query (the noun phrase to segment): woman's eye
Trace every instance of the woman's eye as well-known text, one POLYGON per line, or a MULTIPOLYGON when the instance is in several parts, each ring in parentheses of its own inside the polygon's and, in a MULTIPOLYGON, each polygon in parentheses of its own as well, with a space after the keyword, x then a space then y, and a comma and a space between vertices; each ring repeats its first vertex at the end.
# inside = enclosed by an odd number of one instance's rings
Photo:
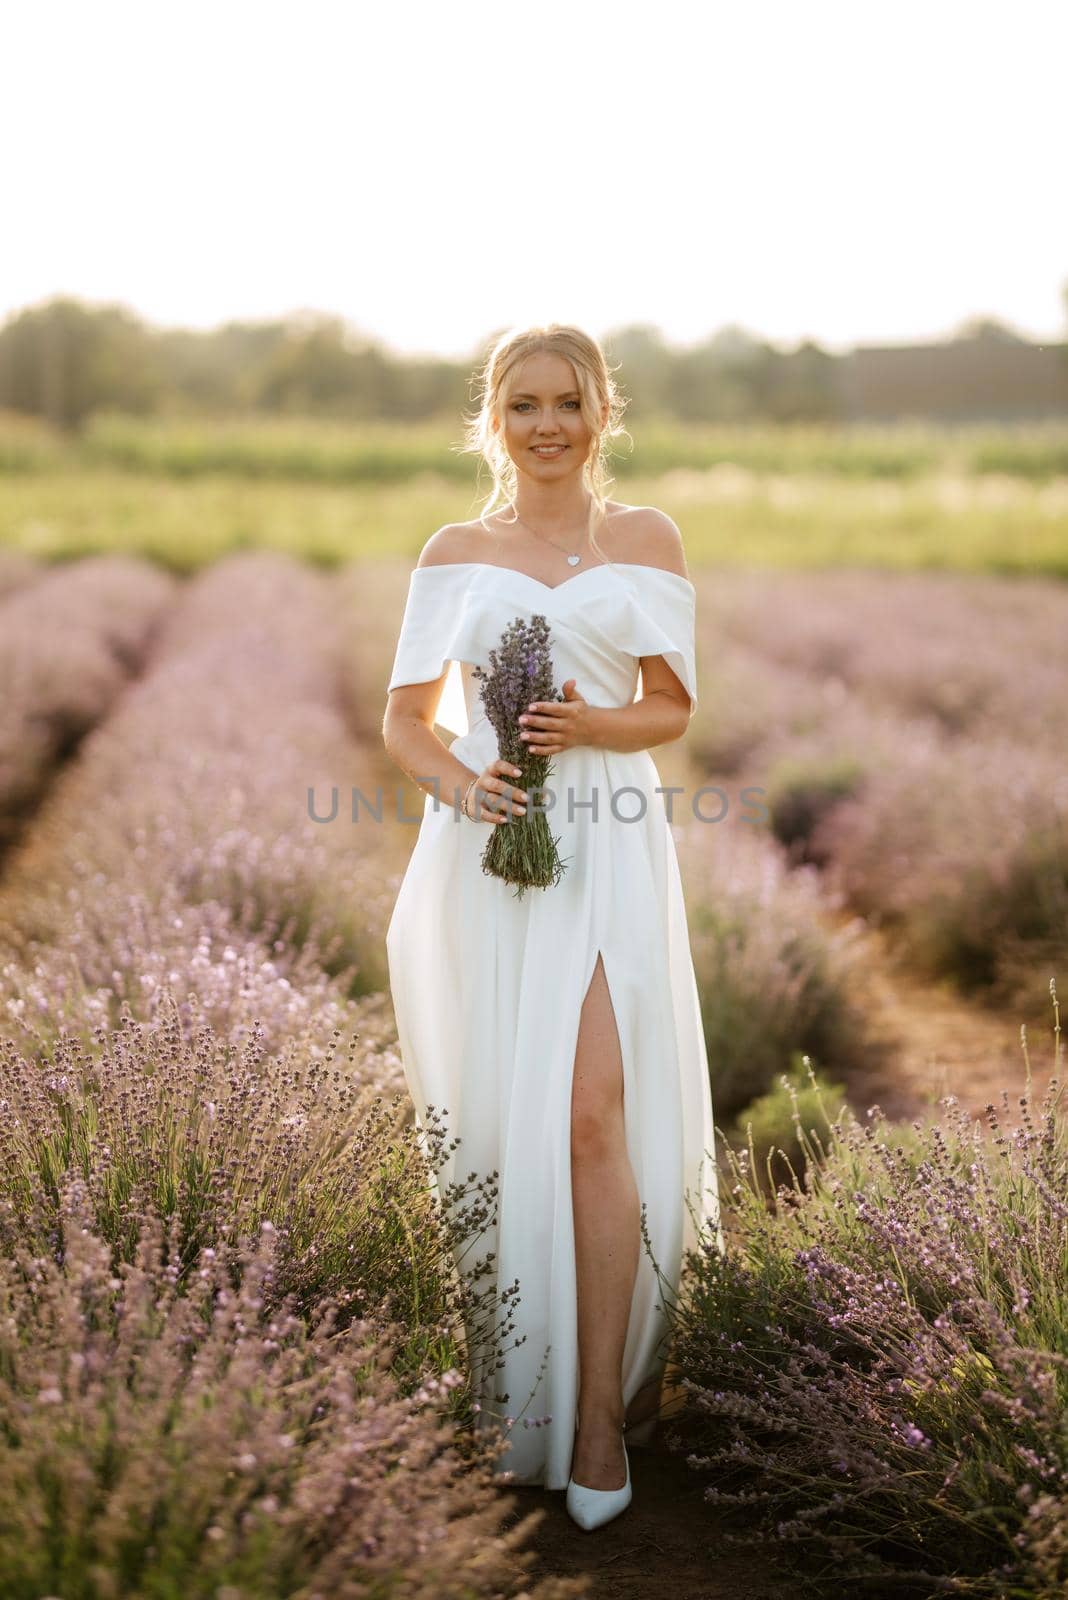
MULTIPOLYGON (((531 404, 528 402, 518 402, 511 409, 521 411, 531 404)), ((563 403, 568 406, 580 408, 580 402, 576 400, 570 400, 563 403)))

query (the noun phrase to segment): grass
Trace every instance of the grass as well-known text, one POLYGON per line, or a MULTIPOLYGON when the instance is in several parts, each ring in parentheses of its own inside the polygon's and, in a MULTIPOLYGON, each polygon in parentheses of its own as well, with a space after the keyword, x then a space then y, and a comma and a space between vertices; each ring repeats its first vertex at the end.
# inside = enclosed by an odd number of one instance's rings
MULTIPOLYGON (((476 515, 488 492, 488 474, 460 452, 461 418, 411 424, 318 422, 295 419, 148 420, 99 415, 78 439, 66 440, 32 420, 0 414, 0 544, 50 560, 110 549, 145 554, 176 571, 191 572, 235 549, 255 547, 286 551, 325 566, 397 554, 413 560, 436 526, 476 515)), ((1068 575, 1068 426, 993 429, 696 427, 655 420, 635 423, 614 459, 614 497, 664 508, 682 527, 691 564, 818 569, 845 564, 881 569, 931 569, 1068 575)))
MULTIPOLYGON (((185 479, 109 468, 0 476, 0 544, 50 561, 94 552, 120 551, 145 555, 177 572, 193 572, 237 548, 270 548, 332 568, 346 561, 402 555, 414 561, 427 536, 444 523, 477 516, 485 495, 441 476, 425 475, 407 483, 347 484, 255 479, 218 473, 185 479)), ((709 565, 821 569, 846 564, 879 569, 933 569, 1068 576, 1068 493, 1061 484, 1038 486, 1014 479, 993 495, 979 481, 922 479, 912 482, 747 476, 731 469, 731 475, 679 473, 620 481, 613 492, 633 504, 656 504, 679 522, 691 566, 709 565)))
MULTIPOLYGON (((464 485, 471 477, 471 459, 457 450, 463 432, 460 413, 421 421, 341 420, 260 416, 143 418, 98 412, 76 439, 59 435, 36 419, 0 412, 0 471, 31 471, 99 467, 187 477, 220 471, 242 476, 345 482, 404 481, 423 469, 441 473, 464 485)), ((707 425, 640 416, 627 418, 627 432, 613 444, 614 467, 621 475, 647 477, 680 468, 699 471, 727 464, 753 472, 829 476, 850 479, 908 480, 944 472, 958 475, 996 473, 1037 482, 1068 476, 1068 422, 1024 425, 936 427, 919 423, 875 424, 707 425)))

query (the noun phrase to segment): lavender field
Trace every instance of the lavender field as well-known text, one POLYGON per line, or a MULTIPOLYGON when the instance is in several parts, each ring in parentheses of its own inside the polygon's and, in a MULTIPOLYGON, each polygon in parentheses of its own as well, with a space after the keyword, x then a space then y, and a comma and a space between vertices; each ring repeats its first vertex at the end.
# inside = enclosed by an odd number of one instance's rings
MULTIPOLYGON (((452 1262, 493 1199, 475 1188, 458 1208, 462 1239, 431 1203, 426 1180, 449 1130, 421 1146, 414 1134, 388 998, 383 934, 415 828, 396 819, 394 795, 417 817, 423 796, 384 760, 379 729, 410 562, 401 558, 317 567, 286 551, 236 551, 187 571, 132 553, 87 554, 67 563, 0 549, 0 1049, 2 1057, 0 1592, 17 1600, 143 1595, 448 1597, 607 1594, 539 1554, 539 1528, 561 1531, 548 1499, 518 1517, 476 1444, 464 1374, 464 1323, 501 1313, 452 1262), (352 789, 385 794, 384 821, 348 815, 352 789)), ((674 1401, 661 1438, 701 1490, 699 1543, 761 1550, 768 1592, 1060 1597, 1068 1580, 1068 1162, 1057 991, 1068 983, 1068 590, 1054 578, 848 568, 816 572, 691 565, 699 593, 700 704, 685 743, 655 752, 664 782, 685 786, 674 815, 719 1121, 729 1254, 693 1257, 675 1313, 674 1401), (907 1038, 921 1002, 937 1002, 965 1041, 949 1080, 904 1057, 876 1011, 876 977, 907 1038), (983 1044, 998 1028, 1013 1048, 994 1062, 983 1044)))

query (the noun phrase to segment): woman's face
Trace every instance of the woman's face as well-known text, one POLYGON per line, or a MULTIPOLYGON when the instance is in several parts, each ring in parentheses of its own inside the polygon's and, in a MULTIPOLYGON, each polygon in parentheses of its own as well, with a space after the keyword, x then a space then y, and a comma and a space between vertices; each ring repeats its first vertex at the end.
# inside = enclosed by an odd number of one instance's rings
POLYGON ((504 407, 504 444, 518 471, 538 481, 555 480, 580 472, 590 449, 591 433, 582 416, 575 372, 570 361, 555 352, 539 351, 527 356, 516 370, 512 390, 504 407))

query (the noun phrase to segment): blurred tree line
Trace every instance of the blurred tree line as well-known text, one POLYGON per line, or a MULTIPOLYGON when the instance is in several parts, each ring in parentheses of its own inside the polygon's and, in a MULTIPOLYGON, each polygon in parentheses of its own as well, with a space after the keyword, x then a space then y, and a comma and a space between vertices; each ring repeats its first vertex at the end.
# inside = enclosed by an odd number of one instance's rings
MULTIPOLYGON (((465 360, 404 356, 359 333, 337 315, 309 312, 271 321, 232 321, 209 331, 156 328, 121 305, 92 306, 70 296, 59 296, 11 314, 0 328, 0 406, 42 418, 73 432, 97 409, 158 416, 264 414, 341 419, 412 421, 445 415, 473 406, 472 374, 495 336, 465 360)), ((611 331, 602 342, 630 404, 628 415, 658 416, 691 422, 844 421, 857 411, 850 397, 860 392, 848 371, 851 355, 835 356, 809 340, 785 350, 732 325, 689 347, 670 346, 655 326, 636 323, 611 331)), ((1060 362, 1064 347, 1044 351, 988 317, 962 325, 956 343, 989 349, 1003 358, 1009 345, 1060 362)), ((1061 407, 1056 375, 1053 381, 1053 410, 1061 407)), ((1064 389, 1068 408, 1068 363, 1064 389)))

